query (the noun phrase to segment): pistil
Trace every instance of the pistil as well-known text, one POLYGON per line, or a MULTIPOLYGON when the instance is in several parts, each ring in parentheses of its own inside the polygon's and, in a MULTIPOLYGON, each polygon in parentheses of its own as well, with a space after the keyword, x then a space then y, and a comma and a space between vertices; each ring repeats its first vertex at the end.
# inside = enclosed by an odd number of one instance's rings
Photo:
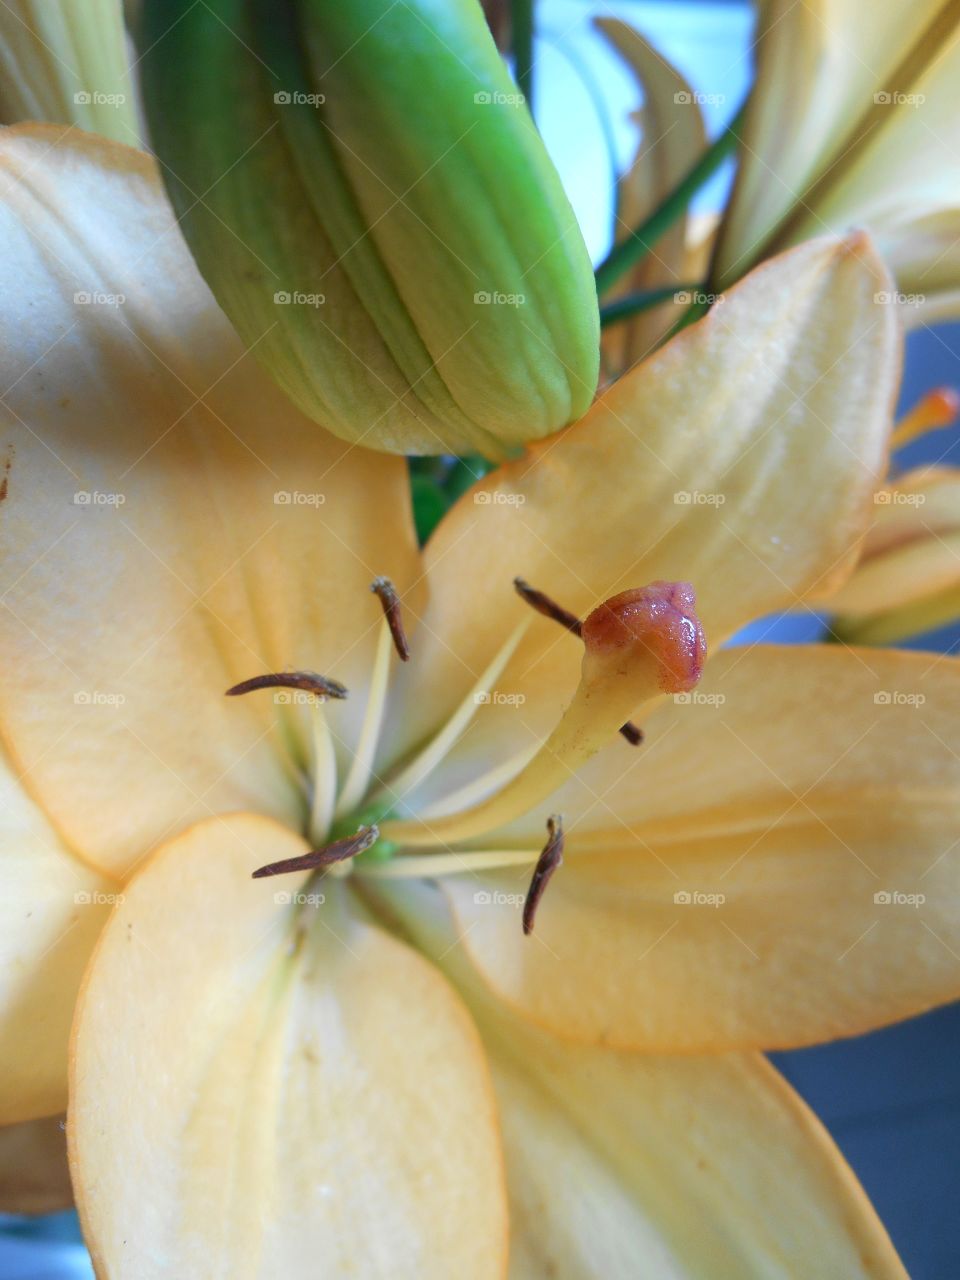
MULTIPOLYGON (((577 616, 564 608, 544 593, 532 587, 523 578, 515 577, 514 587, 523 600, 541 614, 557 622, 579 638, 582 638, 583 624, 577 616)), ((643 740, 643 731, 632 722, 628 721, 620 727, 619 733, 632 745, 639 745, 643 740)))
POLYGON ((645 588, 624 592, 601 604, 584 622, 582 632, 585 649, 579 686, 554 731, 525 768, 496 793, 471 808, 424 823, 417 820, 384 822, 386 838, 408 845, 443 844, 468 839, 515 819, 550 795, 607 743, 623 722, 625 712, 664 693, 689 692, 700 678, 706 651, 702 629, 694 608, 695 596, 689 584, 657 582, 645 588))

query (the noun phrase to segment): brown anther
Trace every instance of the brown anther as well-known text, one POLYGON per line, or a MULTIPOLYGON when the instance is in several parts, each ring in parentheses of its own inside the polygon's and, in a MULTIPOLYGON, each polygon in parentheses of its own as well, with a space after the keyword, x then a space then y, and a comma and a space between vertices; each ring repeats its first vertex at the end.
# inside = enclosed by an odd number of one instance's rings
MULTIPOLYGON (((515 589, 522 599, 542 615, 557 622, 578 637, 582 637, 583 624, 576 616, 558 604, 544 593, 532 587, 523 578, 517 577, 513 581, 515 589)), ((629 720, 618 731, 632 745, 640 745, 643 740, 643 731, 629 720)))
POLYGON ((523 932, 526 937, 532 932, 538 906, 549 881, 563 860, 564 836, 561 815, 555 815, 547 819, 548 840, 541 853, 534 870, 526 897, 522 917, 523 932))
POLYGON ((262 866, 252 873, 252 878, 263 878, 281 874, 323 868, 359 855, 371 847, 379 837, 379 827, 375 824, 365 827, 360 827, 354 835, 334 841, 318 850, 314 850, 302 855, 262 866))
POLYGON ((398 655, 402 661, 407 661, 411 655, 402 620, 399 597, 391 580, 381 576, 375 579, 371 585, 371 590, 379 598, 398 655))
POLYGON ((346 687, 334 680, 312 671, 269 673, 243 681, 226 690, 226 696, 236 696, 262 689, 273 688, 302 690, 321 699, 327 698, 344 699, 349 695, 346 687))

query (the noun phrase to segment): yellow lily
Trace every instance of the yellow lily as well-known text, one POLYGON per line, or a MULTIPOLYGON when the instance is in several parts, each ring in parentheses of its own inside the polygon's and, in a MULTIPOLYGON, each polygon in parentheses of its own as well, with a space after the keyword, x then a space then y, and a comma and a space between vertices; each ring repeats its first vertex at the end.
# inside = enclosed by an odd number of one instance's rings
POLYGON ((123 10, 120 0, 83 0, 82 8, 75 0, 6 0, 0 8, 0 122, 43 121, 73 124, 129 145, 139 144, 139 126, 137 104, 129 69, 123 10))
MULTIPOLYGON (((836 615, 830 627, 836 638, 852 644, 889 644, 945 625, 960 615, 960 469, 936 465, 914 468, 884 485, 874 496, 875 512, 853 575, 823 602, 836 615)), ((931 431, 952 425, 960 407, 960 396, 950 387, 932 389, 898 422, 891 440, 896 449, 931 431)))
POLYGON ((69 1131, 73 1179, 87 1240, 100 1276, 502 1276, 523 1276, 904 1276, 890 1243, 829 1137, 757 1051, 848 1034, 910 1014, 960 993, 955 878, 960 670, 953 661, 829 647, 714 651, 698 688, 697 616, 715 648, 745 622, 838 582, 849 567, 883 466, 899 346, 891 311, 871 301, 887 277, 866 241, 809 243, 753 273, 718 309, 610 389, 583 420, 491 474, 456 504, 422 554, 413 539, 404 463, 309 428, 240 345, 191 264, 148 157, 89 137, 30 126, 0 135, 5 481, 0 509, 7 581, 0 624, 0 716, 5 756, 0 1094, 7 1123, 55 1113, 64 1106, 71 1015, 69 1131), (267 882, 250 873, 350 834, 378 813, 382 841, 315 880, 308 871, 267 882), (564 815, 567 863, 551 879, 530 938, 520 928, 548 817, 564 815), (295 688, 222 696, 250 676, 311 670, 347 685, 351 696, 320 703, 295 688), (521 601, 509 580, 518 572, 585 621, 582 643, 521 601), (370 584, 386 575, 395 587, 412 654, 401 664, 370 584), (877 689, 925 691, 924 707, 875 703, 877 689), (631 715, 643 721, 639 748, 615 733, 631 715), (624 644, 608 613, 639 627, 624 644), (115 302, 73 304, 78 291, 115 302))
POLYGON ((743 129, 738 176, 719 236, 713 287, 722 288, 743 274, 756 260, 810 237, 855 226, 868 228, 897 279, 890 300, 901 299, 907 324, 960 315, 960 168, 956 152, 957 86, 960 82, 960 7, 952 0, 923 0, 907 5, 900 0, 861 4, 840 0, 795 3, 791 0, 768 0, 761 7, 757 40, 756 79, 743 129))
MULTIPOLYGON (((614 19, 600 18, 594 24, 632 72, 643 95, 642 107, 633 115, 641 133, 633 161, 617 181, 614 242, 622 243, 669 194, 706 148, 706 135, 696 93, 682 75, 632 26, 614 19)), ((681 216, 637 265, 601 297, 602 304, 612 302, 630 293, 657 290, 670 286, 680 291, 685 283, 702 279, 707 265, 706 256, 698 242, 691 244, 692 221, 681 216)), ((601 343, 602 371, 610 381, 647 356, 681 316, 675 301, 670 300, 604 330, 601 343)))
POLYGON ((836 636, 852 644, 887 644, 943 626, 960 616, 960 469, 933 465, 911 471, 876 494, 877 516, 868 534, 855 574, 827 603, 838 614, 831 626, 836 636))

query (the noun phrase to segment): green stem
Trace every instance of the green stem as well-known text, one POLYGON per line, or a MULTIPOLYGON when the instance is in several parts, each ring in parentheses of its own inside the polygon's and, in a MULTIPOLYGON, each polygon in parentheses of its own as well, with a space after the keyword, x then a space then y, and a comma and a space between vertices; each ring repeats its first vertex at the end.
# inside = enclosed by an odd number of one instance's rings
POLYGON ((534 24, 534 0, 511 0, 511 38, 516 82, 526 101, 529 110, 533 113, 533 46, 534 24))
POLYGON ((626 272, 640 262, 658 240, 682 215, 696 193, 736 148, 746 106, 744 102, 725 130, 705 151, 674 189, 654 211, 620 243, 615 245, 596 271, 597 290, 600 297, 626 272))
POLYGON ((666 301, 675 300, 677 294, 683 292, 693 293, 701 291, 704 286, 700 284, 676 284, 646 291, 631 293, 600 308, 600 324, 604 327, 632 317, 666 301))

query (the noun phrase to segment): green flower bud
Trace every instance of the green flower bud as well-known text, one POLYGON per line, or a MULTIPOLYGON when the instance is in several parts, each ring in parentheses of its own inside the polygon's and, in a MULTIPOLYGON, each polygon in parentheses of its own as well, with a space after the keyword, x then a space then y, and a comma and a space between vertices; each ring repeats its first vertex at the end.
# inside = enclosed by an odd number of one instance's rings
POLYGON ((578 418, 592 402, 598 371, 598 314, 591 266, 575 218, 528 112, 506 70, 474 0, 146 0, 142 37, 145 97, 152 137, 175 208, 200 269, 242 337, 300 408, 336 435, 373 447, 407 453, 478 452, 495 457, 578 418))

